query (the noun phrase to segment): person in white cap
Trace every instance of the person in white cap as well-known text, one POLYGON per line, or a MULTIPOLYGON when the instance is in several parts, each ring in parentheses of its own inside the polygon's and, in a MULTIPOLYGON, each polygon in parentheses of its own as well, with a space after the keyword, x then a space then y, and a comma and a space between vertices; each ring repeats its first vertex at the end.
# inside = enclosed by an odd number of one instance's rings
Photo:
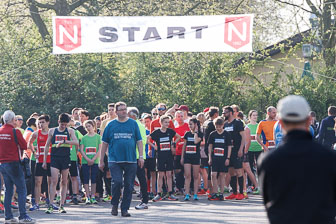
POLYGON ((259 161, 259 166, 258 170, 261 190, 269 219, 271 224, 312 223, 335 223, 336 209, 336 152, 329 149, 313 141, 312 135, 309 133, 309 129, 311 117, 309 115, 310 107, 305 99, 301 96, 292 95, 284 98, 279 101, 278 106, 279 117, 284 133, 283 143, 276 150, 263 154, 259 161), (321 190, 316 193, 316 186, 321 190))

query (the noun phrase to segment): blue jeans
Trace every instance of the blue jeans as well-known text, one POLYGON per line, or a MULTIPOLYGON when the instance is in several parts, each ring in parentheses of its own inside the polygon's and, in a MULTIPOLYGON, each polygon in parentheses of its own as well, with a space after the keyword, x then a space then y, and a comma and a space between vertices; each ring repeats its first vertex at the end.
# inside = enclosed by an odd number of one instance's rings
POLYGON ((5 219, 9 219, 13 218, 13 214, 11 210, 11 199, 12 201, 14 183, 16 187, 16 191, 18 195, 18 202, 19 210, 20 214, 19 219, 21 219, 25 217, 27 213, 26 212, 26 199, 27 193, 24 175, 22 168, 19 162, 11 162, 9 163, 4 163, 0 164, 0 172, 2 173, 4 181, 5 187, 5 196, 4 201, 5 215, 5 219))
POLYGON ((132 194, 135 177, 137 170, 137 163, 121 163, 109 162, 109 168, 111 173, 112 179, 112 197, 111 204, 114 206, 118 206, 121 194, 121 189, 123 185, 124 187, 123 198, 122 197, 121 210, 122 212, 128 210, 130 206, 132 198, 132 194), (124 177, 124 182, 123 180, 124 177))

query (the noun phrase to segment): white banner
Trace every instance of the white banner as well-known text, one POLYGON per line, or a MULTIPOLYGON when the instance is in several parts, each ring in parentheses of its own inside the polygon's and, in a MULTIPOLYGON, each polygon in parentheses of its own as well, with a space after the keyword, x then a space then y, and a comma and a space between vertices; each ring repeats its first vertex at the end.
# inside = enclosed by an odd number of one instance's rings
POLYGON ((221 15, 219 16, 173 16, 151 17, 53 17, 53 53, 58 54, 120 52, 252 52, 252 37, 253 15, 221 15))

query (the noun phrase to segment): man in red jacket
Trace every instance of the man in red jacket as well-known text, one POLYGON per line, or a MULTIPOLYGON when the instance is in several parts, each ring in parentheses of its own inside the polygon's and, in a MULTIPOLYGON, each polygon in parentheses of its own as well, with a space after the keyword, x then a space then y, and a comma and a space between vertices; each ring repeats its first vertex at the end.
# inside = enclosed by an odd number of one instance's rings
POLYGON ((3 115, 4 126, 0 127, 0 172, 2 173, 6 189, 5 192, 4 206, 5 208, 5 223, 34 223, 35 221, 28 216, 26 212, 26 197, 27 193, 26 186, 24 178, 24 174, 20 164, 20 159, 21 153, 19 150, 27 150, 27 144, 22 135, 20 130, 17 130, 14 128, 15 124, 15 115, 13 111, 7 110, 3 115), (19 221, 13 217, 13 214, 11 210, 11 200, 13 195, 13 191, 14 183, 16 187, 16 191, 18 195, 19 209, 20 214, 19 221), (16 134, 17 144, 15 138, 14 131, 16 134))

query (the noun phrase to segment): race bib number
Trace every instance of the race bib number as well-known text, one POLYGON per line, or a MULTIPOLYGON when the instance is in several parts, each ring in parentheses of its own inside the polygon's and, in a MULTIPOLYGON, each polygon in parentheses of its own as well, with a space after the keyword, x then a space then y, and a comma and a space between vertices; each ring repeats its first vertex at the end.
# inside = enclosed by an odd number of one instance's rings
POLYGON ((214 148, 214 154, 215 156, 219 156, 223 157, 224 155, 224 149, 222 148, 214 148))
POLYGON ((55 138, 55 143, 58 144, 58 143, 62 143, 65 141, 63 140, 68 140, 67 137, 67 135, 56 135, 55 138))
POLYGON ((257 142, 256 137, 256 135, 251 135, 250 138, 251 138, 251 142, 257 142))
POLYGON ((189 154, 196 154, 196 146, 192 145, 190 145, 186 147, 186 153, 189 154))
POLYGON ((269 140, 268 143, 268 148, 270 149, 274 149, 275 147, 275 141, 273 140, 269 140))
POLYGON ((166 143, 160 143, 160 150, 163 151, 167 151, 171 150, 171 147, 169 142, 164 142, 166 143))
POLYGON ((97 153, 96 148, 97 147, 87 147, 85 150, 86 155, 96 155, 96 151, 97 153))

